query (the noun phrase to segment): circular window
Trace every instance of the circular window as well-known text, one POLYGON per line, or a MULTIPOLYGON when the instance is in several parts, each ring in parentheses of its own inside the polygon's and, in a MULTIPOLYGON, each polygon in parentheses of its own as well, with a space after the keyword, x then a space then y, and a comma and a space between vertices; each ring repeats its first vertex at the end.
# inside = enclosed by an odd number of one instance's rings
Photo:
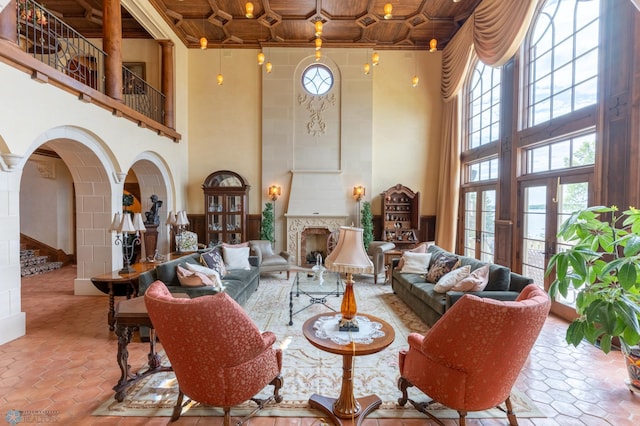
POLYGON ((310 65, 303 73, 302 78, 302 83, 305 89, 312 95, 322 95, 328 92, 331 88, 333 84, 333 76, 331 70, 326 66, 318 64, 310 65))

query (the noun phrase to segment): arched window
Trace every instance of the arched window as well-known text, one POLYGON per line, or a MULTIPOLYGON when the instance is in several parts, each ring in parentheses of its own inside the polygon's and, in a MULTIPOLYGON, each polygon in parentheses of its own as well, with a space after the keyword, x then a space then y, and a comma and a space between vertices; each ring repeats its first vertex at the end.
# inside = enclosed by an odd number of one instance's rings
POLYGON ((471 79, 468 94, 468 149, 472 149, 498 140, 500 131, 500 83, 501 69, 493 68, 486 66, 483 62, 478 62, 471 75, 471 79))
POLYGON ((596 103, 597 95, 599 20, 600 0, 583 1, 577 0, 549 0, 544 5, 533 24, 528 45, 526 67, 528 74, 526 91, 528 98, 526 105, 526 127, 531 127, 596 103))

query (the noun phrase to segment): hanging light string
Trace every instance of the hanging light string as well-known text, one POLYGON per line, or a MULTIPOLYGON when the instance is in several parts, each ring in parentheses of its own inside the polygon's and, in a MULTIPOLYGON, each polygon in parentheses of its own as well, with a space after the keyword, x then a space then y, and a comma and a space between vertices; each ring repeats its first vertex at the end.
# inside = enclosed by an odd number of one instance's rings
POLYGON ((417 75, 417 65, 416 54, 414 50, 414 75, 412 78, 412 87, 414 87, 418 86, 419 81, 419 77, 417 75))
POLYGON ((220 47, 219 52, 219 72, 217 76, 217 84, 221 86, 223 83, 224 78, 222 73, 221 62, 222 54, 222 50, 220 47))
POLYGON ((365 75, 369 75, 370 71, 370 64, 367 62, 368 58, 368 49, 366 49, 365 52, 365 63, 363 68, 364 72, 365 75))
POLYGON ((200 44, 200 48, 204 50, 205 49, 207 48, 208 42, 205 32, 205 15, 203 15, 202 22, 202 34, 203 34, 199 41, 200 44))

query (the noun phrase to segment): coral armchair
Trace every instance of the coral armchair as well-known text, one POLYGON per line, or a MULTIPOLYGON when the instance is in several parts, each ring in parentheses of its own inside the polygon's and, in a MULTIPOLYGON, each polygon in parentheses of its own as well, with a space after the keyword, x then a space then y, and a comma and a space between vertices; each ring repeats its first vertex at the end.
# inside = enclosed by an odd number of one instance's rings
POLYGON ((550 309, 550 300, 547 294, 536 285, 532 284, 524 288, 517 300, 506 302, 465 295, 424 335, 413 333, 408 336, 409 349, 399 352, 400 379, 397 384, 403 396, 397 402, 402 406, 408 401, 417 409, 442 424, 426 410, 429 404, 436 401, 459 412, 461 425, 465 425, 465 419, 467 411, 478 411, 496 407, 505 402, 510 425, 517 425, 517 420, 510 401, 510 392, 538 336, 550 309), (433 400, 420 403, 409 399, 407 388, 415 386, 433 400))
POLYGON ((271 348, 277 338, 271 331, 261 332, 242 308, 225 293, 195 298, 174 298, 162 281, 156 281, 147 290, 144 296, 149 316, 175 373, 179 386, 179 394, 171 421, 177 420, 181 414, 184 395, 205 405, 224 408, 224 424, 228 426, 230 419, 230 407, 251 399, 259 405, 256 411, 271 401, 281 402, 282 398, 279 394, 281 383, 282 350, 271 348), (264 400, 252 398, 268 385, 274 385, 273 397, 264 400))

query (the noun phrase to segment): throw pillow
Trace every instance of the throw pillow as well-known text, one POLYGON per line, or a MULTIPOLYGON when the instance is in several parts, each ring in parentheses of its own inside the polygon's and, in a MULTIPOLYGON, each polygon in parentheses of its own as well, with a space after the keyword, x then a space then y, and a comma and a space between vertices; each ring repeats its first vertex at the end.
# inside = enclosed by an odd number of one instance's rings
POLYGON ((205 275, 212 283, 211 284, 214 288, 220 291, 224 289, 221 278, 218 272, 214 269, 209 268, 199 264, 186 263, 185 267, 190 271, 201 274, 205 275))
POLYGON ((217 271, 220 277, 224 277, 227 273, 225 264, 222 255, 221 251, 219 247, 216 247, 208 252, 204 253, 200 256, 200 262, 204 265, 208 267, 217 271))
POLYGON ((223 248, 224 247, 233 248, 240 248, 249 247, 249 242, 245 242, 243 243, 236 244, 222 243, 223 248))
MULTIPOLYGON (((426 243, 422 243, 412 249, 404 251, 403 253, 407 252, 416 253, 426 253, 427 248, 427 244, 426 243)), ((404 260, 402 257, 398 262, 397 268, 401 271, 404 265, 404 260)))
POLYGON ((402 259, 404 260, 402 269, 400 269, 400 273, 414 273, 423 274, 427 273, 431 256, 431 254, 423 253, 403 252, 402 259))
POLYGON ((214 284, 207 276, 199 272, 190 271, 178 265, 177 267, 177 276, 181 286, 188 287, 201 287, 214 284))
POLYGON ((249 270, 251 267, 249 261, 249 247, 236 248, 228 247, 223 247, 223 257, 226 269, 238 269, 249 270))
POLYGON ((430 267, 426 277, 427 282, 437 283, 439 279, 449 272, 455 269, 458 265, 460 261, 457 256, 449 255, 442 255, 435 260, 434 264, 430 267))
POLYGON ((453 288, 460 281, 469 276, 470 272, 470 267, 471 266, 467 265, 453 270, 449 272, 440 278, 434 287, 434 291, 440 293, 445 293, 453 288))
POLYGON ((471 272, 469 276, 455 284, 451 290, 456 291, 482 291, 486 286, 488 282, 490 266, 491 265, 487 264, 471 272))

